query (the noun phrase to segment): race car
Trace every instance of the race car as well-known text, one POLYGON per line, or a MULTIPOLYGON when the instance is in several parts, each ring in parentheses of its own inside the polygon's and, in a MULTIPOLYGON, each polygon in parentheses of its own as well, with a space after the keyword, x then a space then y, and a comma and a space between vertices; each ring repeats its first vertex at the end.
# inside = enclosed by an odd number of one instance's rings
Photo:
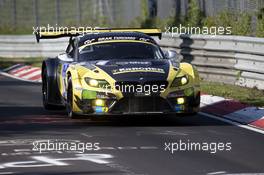
POLYGON ((81 115, 104 115, 108 114, 112 115, 117 114, 145 114, 162 113, 166 114, 189 113, 187 114, 199 112, 200 100, 200 92, 199 77, 197 69, 192 65, 188 63, 180 62, 179 55, 176 51, 171 50, 163 51, 152 36, 157 36, 161 39, 162 32, 158 29, 97 29, 92 32, 84 31, 50 32, 40 31, 36 32, 37 41, 50 38, 69 37, 69 42, 65 53, 60 54, 55 58, 49 58, 43 61, 42 66, 42 86, 43 104, 45 109, 55 109, 65 107, 69 117, 73 117, 81 115))

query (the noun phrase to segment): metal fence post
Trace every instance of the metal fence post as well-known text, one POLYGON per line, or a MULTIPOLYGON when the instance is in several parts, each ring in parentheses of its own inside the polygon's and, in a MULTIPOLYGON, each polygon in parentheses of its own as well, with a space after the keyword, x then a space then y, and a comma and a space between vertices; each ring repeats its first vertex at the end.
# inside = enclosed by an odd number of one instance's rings
POLYGON ((38 8, 38 0, 34 0, 33 2, 33 6, 35 21, 35 27, 38 27, 39 25, 39 21, 38 8))
POLYGON ((76 14, 77 16, 77 25, 81 26, 79 25, 81 25, 82 15, 81 1, 80 0, 76 0, 77 10, 76 14))
POLYGON ((13 0, 13 26, 16 31, 17 21, 17 11, 16 4, 16 0, 13 0))
POLYGON ((55 1, 56 11, 56 24, 59 25, 60 19, 60 1, 58 0, 55 1))

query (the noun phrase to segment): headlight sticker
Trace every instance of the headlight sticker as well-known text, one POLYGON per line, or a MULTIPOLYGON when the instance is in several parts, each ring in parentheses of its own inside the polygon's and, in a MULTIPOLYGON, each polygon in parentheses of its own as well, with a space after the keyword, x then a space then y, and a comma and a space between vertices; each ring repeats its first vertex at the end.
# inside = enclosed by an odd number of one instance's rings
POLYGON ((171 87, 176 87, 183 86, 189 83, 189 80, 187 75, 180 77, 176 77, 173 81, 171 85, 171 87))

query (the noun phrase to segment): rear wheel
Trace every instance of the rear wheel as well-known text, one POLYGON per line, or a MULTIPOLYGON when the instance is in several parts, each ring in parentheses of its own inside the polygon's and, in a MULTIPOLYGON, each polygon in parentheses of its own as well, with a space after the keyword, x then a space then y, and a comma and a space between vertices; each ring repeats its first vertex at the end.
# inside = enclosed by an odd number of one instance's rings
POLYGON ((76 118, 76 115, 73 111, 73 94, 72 81, 70 76, 68 80, 67 96, 67 105, 66 103, 67 115, 71 118, 76 118))

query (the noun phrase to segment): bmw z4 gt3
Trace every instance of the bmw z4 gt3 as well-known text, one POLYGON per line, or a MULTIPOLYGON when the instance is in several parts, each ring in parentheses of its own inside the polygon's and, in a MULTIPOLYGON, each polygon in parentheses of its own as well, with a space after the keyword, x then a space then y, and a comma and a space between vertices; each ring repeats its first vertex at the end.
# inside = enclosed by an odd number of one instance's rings
POLYGON ((75 32, 64 33, 42 32, 37 33, 37 39, 47 38, 70 37, 69 43, 65 53, 61 54, 55 58, 49 58, 42 62, 42 82, 43 104, 46 109, 50 109, 65 105, 68 115, 72 117, 79 114, 83 115, 112 114, 164 113, 194 113, 199 110, 200 100, 200 95, 199 76, 195 67, 188 63, 179 62, 177 53, 172 51, 163 52, 156 42, 151 36, 161 36, 161 32, 157 29, 113 29, 105 30, 100 30, 96 33, 82 33, 82 35, 75 32))

